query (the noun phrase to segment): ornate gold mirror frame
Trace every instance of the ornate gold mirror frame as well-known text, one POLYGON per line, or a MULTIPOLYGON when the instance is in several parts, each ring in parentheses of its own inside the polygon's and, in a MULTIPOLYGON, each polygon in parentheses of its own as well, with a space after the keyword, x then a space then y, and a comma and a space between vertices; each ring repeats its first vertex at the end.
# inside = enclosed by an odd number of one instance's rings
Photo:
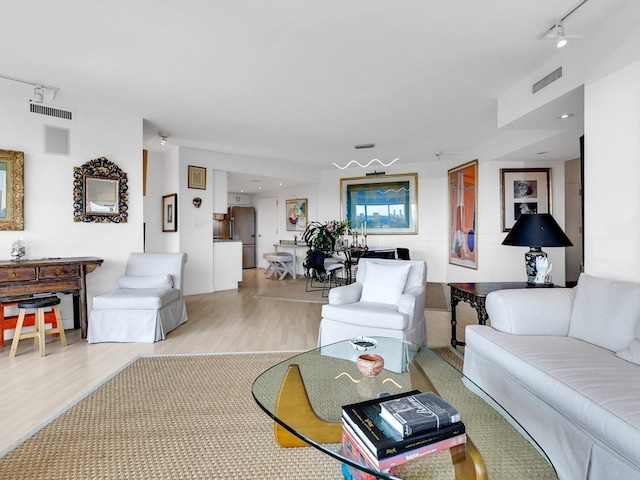
POLYGON ((117 165, 102 157, 87 162, 80 167, 74 167, 74 222, 126 223, 128 215, 128 194, 127 175, 117 165))
POLYGON ((0 230, 24 230, 24 214, 23 209, 24 187, 24 152, 5 150, 0 150, 0 230))

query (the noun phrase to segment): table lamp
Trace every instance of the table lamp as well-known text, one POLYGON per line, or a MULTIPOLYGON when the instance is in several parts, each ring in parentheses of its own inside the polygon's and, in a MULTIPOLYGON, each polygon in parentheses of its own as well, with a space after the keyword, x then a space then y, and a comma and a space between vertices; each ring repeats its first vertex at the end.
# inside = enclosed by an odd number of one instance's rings
POLYGON ((572 243, 552 216, 546 212, 542 214, 522 214, 516 222, 502 243, 503 245, 518 246, 526 246, 531 247, 529 251, 525 253, 525 264, 528 284, 534 286, 552 286, 551 282, 546 280, 542 281, 536 279, 538 274, 537 267, 538 259, 543 258, 546 260, 547 254, 542 251, 542 247, 560 247, 573 246, 572 243))

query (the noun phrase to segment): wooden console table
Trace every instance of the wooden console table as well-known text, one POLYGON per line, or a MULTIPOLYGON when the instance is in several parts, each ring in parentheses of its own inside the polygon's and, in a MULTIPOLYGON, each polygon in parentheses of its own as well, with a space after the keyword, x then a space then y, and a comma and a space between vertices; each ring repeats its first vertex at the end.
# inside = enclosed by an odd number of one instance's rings
POLYGON ((82 338, 86 338, 87 328, 86 274, 91 272, 103 263, 103 259, 95 257, 71 257, 67 258, 51 258, 15 261, 0 261, 0 297, 18 297, 44 293, 56 293, 73 294, 74 322, 74 328, 80 328, 82 338))
POLYGON ((514 289, 531 288, 527 282, 482 282, 478 283, 449 283, 451 295, 451 344, 454 348, 465 345, 465 343, 457 340, 456 329, 457 322, 456 317, 456 307, 459 301, 463 301, 470 304, 477 312, 479 324, 485 325, 488 317, 485 307, 486 296, 493 291, 508 289, 514 289))

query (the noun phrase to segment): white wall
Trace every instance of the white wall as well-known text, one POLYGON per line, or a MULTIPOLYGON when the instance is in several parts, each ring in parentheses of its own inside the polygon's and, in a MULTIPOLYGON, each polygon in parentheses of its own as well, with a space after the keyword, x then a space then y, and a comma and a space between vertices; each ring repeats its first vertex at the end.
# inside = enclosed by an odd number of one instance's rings
MULTIPOLYGON (((0 258, 9 259, 11 245, 17 238, 25 238, 27 258, 94 256, 104 258, 104 264, 87 276, 88 305, 91 309, 93 296, 115 287, 117 276, 122 275, 128 254, 133 251, 143 251, 142 216, 142 118, 82 105, 77 105, 61 90, 53 104, 75 110, 76 122, 28 113, 26 103, 33 93, 31 87, 0 79, 0 148, 25 152, 25 190, 24 209, 25 229, 21 231, 0 231, 0 258), (129 198, 127 223, 117 224, 73 222, 73 168, 103 156, 118 165, 128 176, 129 198), (51 125, 70 129, 70 156, 43 154, 43 125, 51 125)), ((66 327, 71 329, 73 316, 70 296, 62 296, 62 311, 66 327)))
POLYGON ((585 89, 585 246, 585 272, 593 275, 640 282, 640 72, 640 61, 587 85, 585 89))

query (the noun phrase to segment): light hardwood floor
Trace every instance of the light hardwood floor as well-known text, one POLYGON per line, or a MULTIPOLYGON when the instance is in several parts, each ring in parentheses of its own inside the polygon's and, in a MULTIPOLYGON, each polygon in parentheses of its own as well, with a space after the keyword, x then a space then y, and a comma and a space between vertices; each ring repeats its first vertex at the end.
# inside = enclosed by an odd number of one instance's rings
MULTIPOLYGON (((117 343, 89 344, 80 338, 79 330, 67 331, 68 347, 62 348, 58 339, 47 336, 46 357, 40 358, 30 339, 21 341, 15 358, 9 360, 10 340, 0 351, 0 451, 4 450, 57 412, 140 354, 168 354, 308 350, 316 347, 321 305, 317 304, 252 298, 257 294, 281 285, 278 281, 265 279, 262 269, 245 270, 239 289, 186 297, 189 321, 172 332, 163 341, 151 344, 137 343, 117 343)), ((426 310, 428 346, 441 346, 450 344, 450 312, 426 310)), ((476 313, 467 304, 459 303, 458 308, 458 339, 464 340, 464 325, 477 322, 476 313)))

